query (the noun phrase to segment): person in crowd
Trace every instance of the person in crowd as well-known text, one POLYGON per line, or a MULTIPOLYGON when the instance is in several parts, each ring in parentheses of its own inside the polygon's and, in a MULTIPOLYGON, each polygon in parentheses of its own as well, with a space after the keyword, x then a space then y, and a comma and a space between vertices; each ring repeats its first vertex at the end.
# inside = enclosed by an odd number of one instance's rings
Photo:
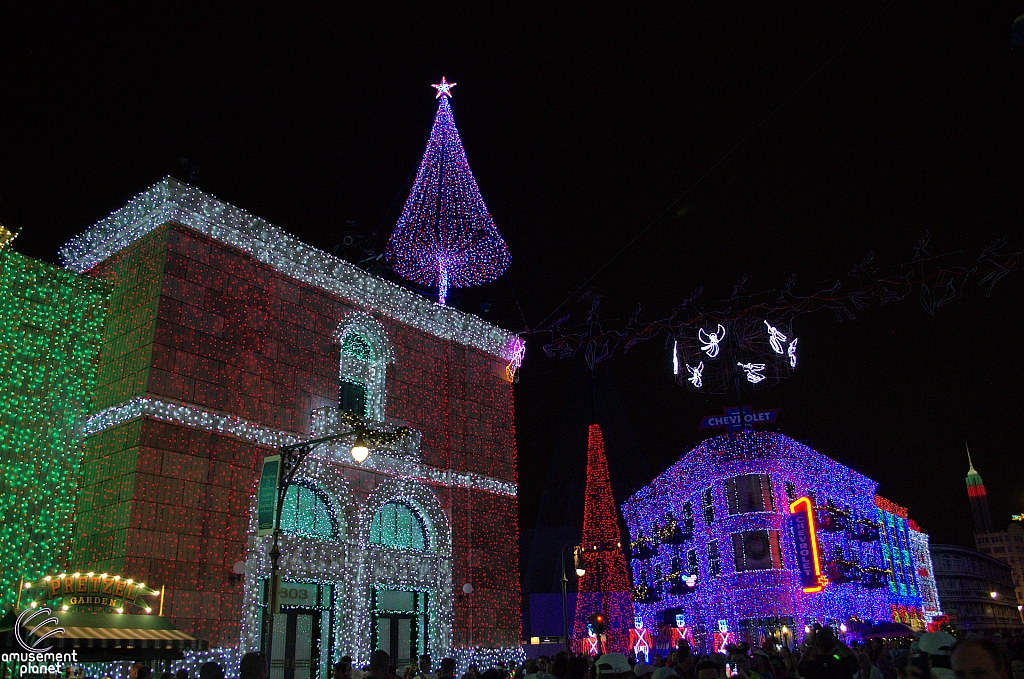
POLYGON ((666 666, 657 669, 652 675, 652 679, 678 679, 679 675, 674 668, 666 666))
POLYGON ((996 643, 980 637, 970 637, 953 644, 950 650, 950 666, 952 674, 958 679, 1009 679, 1010 677, 1004 654, 996 643))
POLYGON ((798 674, 805 679, 850 679, 859 668, 857 661, 849 647, 836 637, 830 627, 817 627, 806 636, 804 643, 805 650, 803 659, 797 666, 798 674))
POLYGON ((884 679, 880 670, 872 664, 869 655, 865 652, 858 652, 856 656, 859 668, 856 675, 856 679, 884 679))
POLYGON ((508 679, 507 672, 503 674, 503 673, 496 668, 492 667, 483 673, 481 679, 508 679))
POLYGON ((129 679, 138 679, 139 673, 141 669, 145 667, 141 662, 135 662, 130 666, 129 671, 129 679))
POLYGON ((565 651, 561 651, 556 653, 552 661, 550 673, 556 679, 567 679, 568 663, 570 655, 565 651))
POLYGON ((872 663, 881 673, 883 679, 897 679, 897 675, 890 651, 880 638, 873 638, 866 643, 866 651, 872 663))
POLYGON ((456 667, 456 663, 455 659, 448 657, 441 659, 440 667, 437 675, 437 679, 455 679, 456 667))
POLYGON ((388 653, 382 650, 378 649, 371 653, 369 667, 365 676, 371 679, 391 679, 391 674, 390 669, 391 663, 391 659, 388 653))
POLYGON ((696 661, 688 641, 681 637, 677 642, 675 654, 675 663, 674 668, 682 679, 696 679, 696 661))
POLYGON ((705 659, 695 664, 695 669, 696 679, 723 679, 720 666, 710 659, 705 659))
POLYGON ((595 662, 596 676, 600 679, 631 679, 632 675, 632 669, 626 657, 620 653, 605 653, 597 658, 595 662))
POLYGON ((432 660, 428 654, 421 654, 418 659, 418 672, 415 679, 436 679, 433 677, 432 660))
POLYGON ((753 652, 750 664, 750 673, 753 678, 755 674, 761 679, 775 679, 769 654, 764 650, 760 648, 756 648, 753 652))
POLYGON ((170 671, 164 670, 166 671, 161 672, 160 679, 173 679, 173 675, 170 671))
POLYGON ((418 665, 409 663, 405 668, 403 672, 403 679, 415 679, 418 673, 418 665))
POLYGON ((175 679, 190 679, 189 674, 189 670, 183 668, 176 671, 175 679))
POLYGON ((761 679, 760 675, 752 672, 750 668, 750 657, 746 654, 750 647, 745 643, 741 643, 727 646, 727 667, 726 674, 730 676, 738 676, 744 679, 761 679))
POLYGON ((586 657, 574 656, 567 660, 566 679, 585 679, 589 674, 590 665, 586 657))
POLYGON ((481 679, 481 676, 478 665, 472 664, 468 666, 466 673, 462 675, 461 679, 481 679))
POLYGON ((657 668, 650 664, 643 662, 637 662, 633 668, 633 674, 636 679, 641 679, 641 677, 647 677, 653 675, 653 674, 657 668))
MULTIPOLYGON (((239 667, 239 675, 240 679, 268 679, 269 675, 269 668, 264 654, 259 652, 248 652, 242 656, 239 667)), ((335 679, 338 679, 336 672, 335 679)))
POLYGON ((945 632, 926 632, 913 642, 910 647, 910 664, 907 670, 908 675, 914 679, 953 679, 954 675, 950 667, 950 654, 953 647, 956 643, 955 637, 945 632))

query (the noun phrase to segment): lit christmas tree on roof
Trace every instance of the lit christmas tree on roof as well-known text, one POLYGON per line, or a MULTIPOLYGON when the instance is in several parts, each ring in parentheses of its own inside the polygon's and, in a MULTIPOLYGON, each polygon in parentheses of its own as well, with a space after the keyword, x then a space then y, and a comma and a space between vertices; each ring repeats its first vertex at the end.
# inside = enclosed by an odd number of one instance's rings
POLYGON ((387 246, 386 255, 397 273, 408 280, 438 288, 438 303, 445 304, 449 289, 481 284, 498 278, 509 266, 510 254, 488 211, 468 163, 450 108, 451 88, 457 85, 442 78, 440 83, 434 85, 439 104, 426 150, 419 166, 412 189, 387 246))

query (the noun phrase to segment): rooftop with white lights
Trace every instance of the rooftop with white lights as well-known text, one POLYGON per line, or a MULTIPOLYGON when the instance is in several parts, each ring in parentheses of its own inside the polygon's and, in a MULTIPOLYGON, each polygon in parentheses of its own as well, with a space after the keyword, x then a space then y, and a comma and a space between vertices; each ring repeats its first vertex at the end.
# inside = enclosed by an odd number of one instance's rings
POLYGON ((58 250, 64 266, 78 273, 86 272, 152 231, 170 222, 176 223, 246 252, 255 259, 288 276, 437 337, 455 341, 509 361, 521 360, 523 339, 473 315, 434 302, 400 286, 369 274, 347 262, 309 245, 272 224, 171 177, 167 177, 132 199, 127 204, 74 238, 58 250))

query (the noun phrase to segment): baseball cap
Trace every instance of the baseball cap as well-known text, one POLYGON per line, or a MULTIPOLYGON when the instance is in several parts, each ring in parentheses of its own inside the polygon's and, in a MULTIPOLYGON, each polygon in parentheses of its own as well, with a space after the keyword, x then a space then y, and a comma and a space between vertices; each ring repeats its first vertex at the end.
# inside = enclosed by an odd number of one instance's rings
POLYGON ((944 632, 926 632, 919 637, 913 644, 912 649, 916 647, 917 651, 930 655, 949 655, 951 647, 956 643, 956 639, 951 634, 944 632))
POLYGON ((597 658, 596 667, 598 676, 626 673, 631 672, 632 668, 624 655, 620 653, 607 653, 597 658))
POLYGON ((643 662, 639 662, 633 667, 634 676, 638 678, 644 676, 648 674, 653 674, 657 668, 652 665, 643 662))
POLYGON ((652 676, 652 679, 677 679, 680 675, 676 671, 676 670, 670 667, 661 667, 656 670, 652 676))

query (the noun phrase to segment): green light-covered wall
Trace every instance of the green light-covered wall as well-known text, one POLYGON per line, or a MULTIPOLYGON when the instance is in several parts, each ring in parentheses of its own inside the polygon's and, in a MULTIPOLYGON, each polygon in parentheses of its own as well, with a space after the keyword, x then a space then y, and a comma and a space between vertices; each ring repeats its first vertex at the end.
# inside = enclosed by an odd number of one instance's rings
POLYGON ((81 451, 80 421, 90 408, 97 356, 107 304, 106 286, 100 282, 6 250, 0 252, 0 610, 9 611, 12 606, 20 577, 35 578, 51 573, 65 565, 73 525, 81 451))

